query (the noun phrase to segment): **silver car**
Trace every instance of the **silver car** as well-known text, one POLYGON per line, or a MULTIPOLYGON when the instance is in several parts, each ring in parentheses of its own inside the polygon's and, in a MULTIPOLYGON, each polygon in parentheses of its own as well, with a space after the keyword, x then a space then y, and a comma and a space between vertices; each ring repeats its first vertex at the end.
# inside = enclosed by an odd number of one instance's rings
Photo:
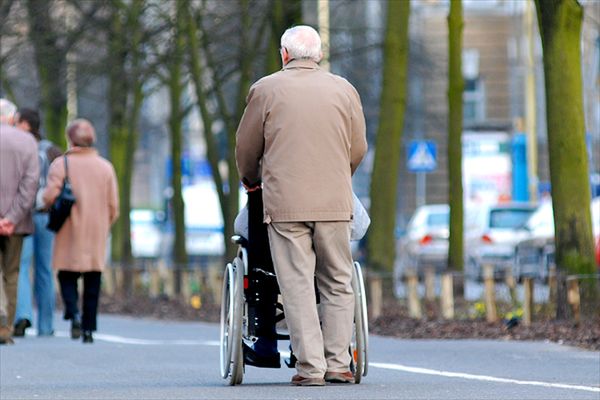
POLYGON ((477 279, 481 279, 483 274, 483 266, 490 265, 494 267, 494 277, 503 277, 507 268, 511 268, 514 260, 515 248, 518 242, 527 236, 527 232, 523 227, 526 222, 536 209, 536 206, 530 203, 518 203, 514 202, 491 205, 482 205, 478 207, 468 207, 466 212, 465 235, 465 269, 467 276, 477 279))
MULTIPOLYGON (((547 280, 550 265, 554 264, 555 251, 554 232, 554 219, 552 205, 551 201, 546 201, 538 209, 530 218, 525 225, 527 236, 516 245, 513 269, 513 275, 519 280, 523 277, 531 277, 547 280)), ((600 197, 597 197, 591 201, 591 207, 592 227, 595 237, 600 237, 600 197)))
POLYGON ((446 204, 439 204, 435 205, 425 205, 417 208, 414 213, 407 226, 407 232, 398 240, 397 257, 394 269, 396 279, 401 279, 407 269, 414 269, 421 275, 425 267, 429 266, 434 267, 439 271, 447 268, 449 225, 449 206, 446 204))

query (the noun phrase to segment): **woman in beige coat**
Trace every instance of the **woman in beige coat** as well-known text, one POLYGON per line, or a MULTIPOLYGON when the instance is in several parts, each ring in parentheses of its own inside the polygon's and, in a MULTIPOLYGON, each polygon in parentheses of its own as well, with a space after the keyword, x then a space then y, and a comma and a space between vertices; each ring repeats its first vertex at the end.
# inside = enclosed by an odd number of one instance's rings
POLYGON ((43 196, 45 204, 48 208, 60 194, 66 174, 65 163, 66 157, 68 175, 76 201, 71 210, 70 215, 55 237, 53 256, 53 268, 57 270, 63 302, 65 306, 64 319, 71 319, 71 338, 78 339, 83 334, 83 343, 93 343, 92 332, 96 330, 96 321, 101 275, 107 259, 106 252, 110 228, 117 218, 119 209, 117 180, 114 169, 111 163, 98 155, 97 151, 92 147, 96 137, 94 128, 88 120, 78 119, 68 125, 67 134, 70 149, 64 156, 56 159, 49 168, 47 187, 43 196), (83 277, 83 311, 80 317, 78 305, 78 277, 83 277))

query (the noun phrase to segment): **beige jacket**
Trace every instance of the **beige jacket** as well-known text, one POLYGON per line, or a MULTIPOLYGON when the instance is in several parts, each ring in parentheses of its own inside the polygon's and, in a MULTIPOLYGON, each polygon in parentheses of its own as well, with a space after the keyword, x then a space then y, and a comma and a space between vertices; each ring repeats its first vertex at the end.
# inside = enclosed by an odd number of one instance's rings
MULTIPOLYGON (((55 237, 53 256, 53 269, 80 272, 101 271, 105 265, 107 257, 107 240, 110 228, 117 218, 119 210, 119 201, 116 175, 111 163, 98 155, 96 149, 73 147, 66 155, 68 159, 68 173, 76 201, 67 220, 55 237)), ((47 186, 43 196, 45 206, 50 206, 61 191, 65 175, 64 156, 58 158, 51 164, 48 175, 47 186)))
POLYGON ((0 124, 0 219, 7 218, 15 225, 14 234, 29 234, 33 232, 32 211, 38 186, 39 173, 38 146, 33 136, 29 133, 5 124, 0 124))
POLYGON ((343 78, 320 69, 317 64, 309 60, 292 60, 280 71, 261 79, 251 87, 247 99, 247 105, 236 135, 236 159, 240 177, 252 184, 262 178, 265 222, 316 221, 347 221, 351 219, 353 207, 351 177, 361 161, 367 149, 364 117, 359 96, 353 86, 343 78))

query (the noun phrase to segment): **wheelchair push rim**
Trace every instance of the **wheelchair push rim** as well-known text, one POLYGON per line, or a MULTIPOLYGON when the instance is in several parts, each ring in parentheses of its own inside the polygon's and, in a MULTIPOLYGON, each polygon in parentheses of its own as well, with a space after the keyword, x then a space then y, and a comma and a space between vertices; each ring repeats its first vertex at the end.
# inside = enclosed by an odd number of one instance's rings
POLYGON ((221 377, 228 380, 229 385, 241 384, 243 377, 242 331, 243 307, 243 264, 238 257, 231 263, 227 264, 224 275, 221 309, 221 322, 220 359, 221 377))
POLYGON ((352 368, 352 372, 354 373, 355 383, 360 383, 363 376, 367 376, 368 370, 368 319, 366 303, 366 296, 361 268, 359 262, 354 262, 353 267, 352 286, 354 291, 355 301, 355 314, 353 326, 353 337, 351 346, 352 368))

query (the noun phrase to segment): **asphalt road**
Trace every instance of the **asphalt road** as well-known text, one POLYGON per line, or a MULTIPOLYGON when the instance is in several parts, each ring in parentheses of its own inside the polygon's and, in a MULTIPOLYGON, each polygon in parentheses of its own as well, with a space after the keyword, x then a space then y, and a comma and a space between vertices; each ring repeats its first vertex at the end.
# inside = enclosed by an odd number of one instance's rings
MULTIPOLYGON (((550 343, 477 340, 403 340, 371 336, 369 373, 360 385, 329 385, 325 387, 291 387, 288 382, 295 371, 288 369, 262 369, 247 367, 242 386, 228 387, 219 375, 218 328, 216 324, 172 322, 101 315, 94 345, 85 345, 68 337, 68 323, 57 319, 57 336, 50 338, 27 337, 18 340, 15 346, 0 346, 0 399, 278 399, 533 399, 600 399, 600 353, 550 343)), ((283 351, 288 344, 282 342, 280 347, 283 351)))

